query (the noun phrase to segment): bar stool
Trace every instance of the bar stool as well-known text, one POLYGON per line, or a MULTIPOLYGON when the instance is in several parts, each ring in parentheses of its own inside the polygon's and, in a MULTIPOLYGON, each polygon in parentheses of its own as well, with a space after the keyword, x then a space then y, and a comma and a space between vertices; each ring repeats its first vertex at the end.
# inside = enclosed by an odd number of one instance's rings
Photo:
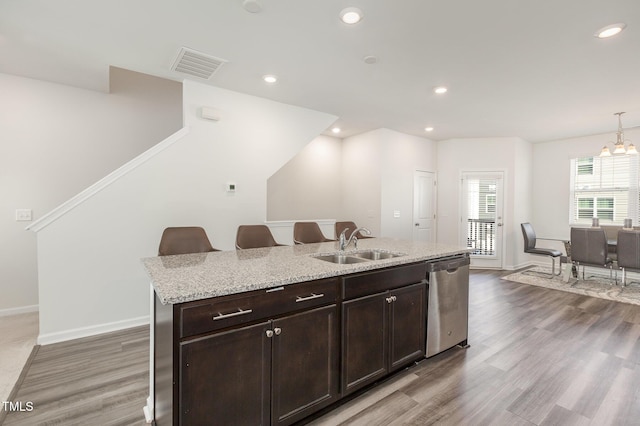
POLYGON ((296 222, 294 224, 293 239, 295 244, 305 244, 325 242, 336 241, 332 239, 327 239, 323 234, 319 226, 316 222, 296 222))
POLYGON ((276 242, 269 228, 265 225, 240 225, 237 230, 236 241, 235 245, 237 249, 244 249, 268 247, 279 246, 284 246, 276 242))
POLYGON ((158 252, 159 256, 209 252, 220 251, 220 250, 213 248, 209 240, 205 231, 202 227, 168 227, 163 232, 160 242, 158 252))

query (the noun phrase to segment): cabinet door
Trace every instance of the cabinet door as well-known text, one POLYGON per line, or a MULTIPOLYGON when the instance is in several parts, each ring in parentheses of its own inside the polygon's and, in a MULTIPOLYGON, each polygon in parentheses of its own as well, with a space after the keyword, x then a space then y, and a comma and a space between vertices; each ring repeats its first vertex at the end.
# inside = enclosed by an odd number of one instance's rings
POLYGON ((384 376, 387 372, 388 361, 387 357, 388 323, 388 304, 385 298, 386 293, 380 293, 347 301, 342 303, 342 336, 343 340, 342 353, 342 377, 341 382, 343 394, 348 394, 384 376))
POLYGON ((268 321, 258 324, 244 327, 180 343, 179 419, 181 425, 269 425, 270 413, 270 395, 271 339, 265 333, 270 329, 268 321))
POLYGON ((272 387, 272 425, 288 425, 337 400, 338 392, 338 363, 339 349, 337 305, 332 305, 281 318, 274 321, 272 387))
POLYGON ((390 309, 389 330, 389 347, 390 369, 394 370, 423 357, 425 353, 425 318, 426 314, 425 307, 425 299, 426 285, 423 283, 392 290, 388 293, 393 300, 389 305, 390 309))

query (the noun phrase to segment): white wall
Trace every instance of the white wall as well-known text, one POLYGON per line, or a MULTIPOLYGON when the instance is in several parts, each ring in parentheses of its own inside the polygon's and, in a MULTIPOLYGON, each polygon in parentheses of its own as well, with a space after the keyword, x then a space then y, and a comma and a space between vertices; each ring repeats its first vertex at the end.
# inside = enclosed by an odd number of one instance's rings
POLYGON ((344 210, 342 220, 352 220, 359 226, 367 227, 377 236, 412 239, 413 225, 413 182, 415 170, 436 171, 437 144, 427 139, 409 135, 388 129, 382 128, 344 139, 343 144, 343 174, 342 194, 344 210), (394 218, 394 210, 400 210, 400 218, 394 218))
MULTIPOLYGON (((533 148, 534 144, 529 143, 523 140, 516 140, 514 143, 514 148, 513 199, 513 208, 512 212, 513 218, 512 226, 507 229, 506 240, 512 242, 510 246, 513 247, 513 257, 511 263, 512 268, 517 268, 528 265, 531 260, 531 256, 524 253, 524 243, 520 224, 524 222, 529 222, 533 220, 533 206, 532 202, 533 186, 534 177, 533 172, 533 148)), ((538 255, 536 260, 541 260, 538 255)), ((545 263, 548 264, 548 258, 545 263)))
MULTIPOLYGON (((599 155, 602 146, 615 139, 615 130, 610 133, 572 138, 542 143, 533 144, 533 173, 534 177, 532 202, 533 210, 533 222, 537 235, 551 237, 568 239, 570 232, 569 224, 570 184, 570 158, 599 155)), ((640 143, 640 129, 625 130, 625 137, 637 145, 640 143)))
POLYGON ((325 136, 318 137, 286 165, 269 179, 268 202, 268 219, 273 220, 334 218, 338 220, 354 220, 358 226, 370 227, 374 235, 411 239, 413 227, 413 182, 415 170, 436 171, 436 142, 386 129, 378 129, 342 140, 325 136), (402 212, 400 218, 394 218, 394 210, 402 212))
POLYGON ((343 180, 341 198, 342 196, 343 216, 336 219, 354 221, 357 225, 369 228, 373 236, 381 236, 381 222, 380 218, 382 201, 382 178, 381 174, 382 160, 382 142, 377 135, 380 130, 375 130, 343 139, 342 162, 342 174, 343 180))
MULTIPOLYGON (((294 220, 309 220, 340 217, 342 210, 341 188, 342 180, 342 140, 338 138, 322 135, 316 138, 291 160, 267 180, 267 219, 271 221, 294 220)), ((334 231, 326 236, 332 238, 334 231)))
POLYGON ((233 250, 237 225, 244 223, 262 223, 266 217, 266 180, 278 169, 335 120, 334 116, 187 81, 184 86, 185 122, 191 130, 186 136, 43 229, 38 234, 40 297, 40 343, 47 343, 125 327, 148 321, 148 279, 139 258, 156 255, 160 236, 164 227, 195 225, 203 226, 216 248, 233 250), (213 107, 219 111, 220 121, 215 122, 199 118, 201 106, 213 107), (238 190, 232 196, 225 191, 225 183, 235 182, 238 190))
POLYGON ((382 150, 381 159, 381 208, 380 212, 381 224, 381 236, 411 240, 413 236, 414 222, 413 217, 414 187, 414 174, 416 170, 432 172, 437 172, 437 144, 427 139, 409 135, 387 129, 381 129, 375 133, 381 140, 382 150), (394 211, 400 211, 400 218, 394 217, 394 211))
POLYGON ((485 171, 505 171, 504 194, 504 227, 506 240, 503 267, 507 269, 513 269, 521 264, 521 240, 520 221, 531 216, 530 204, 526 201, 530 188, 532 164, 530 143, 517 138, 483 138, 479 139, 455 139, 438 142, 438 241, 443 243, 460 244, 460 209, 460 174, 462 170, 485 171))
POLYGON ((182 89, 179 83, 128 71, 111 68, 111 93, 102 93, 8 75, 0 74, 0 233, 2 240, 0 247, 0 315, 36 309, 38 301, 36 234, 24 230, 29 222, 15 222, 15 209, 22 208, 32 209, 35 220, 89 185, 182 127, 182 89))

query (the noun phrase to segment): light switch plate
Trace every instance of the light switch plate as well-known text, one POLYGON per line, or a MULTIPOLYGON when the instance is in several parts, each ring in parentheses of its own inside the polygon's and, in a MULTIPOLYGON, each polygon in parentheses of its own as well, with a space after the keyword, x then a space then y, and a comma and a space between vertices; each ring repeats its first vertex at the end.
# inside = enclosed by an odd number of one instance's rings
POLYGON ((393 213, 393 217, 396 218, 400 218, 400 210, 394 210, 393 213))
POLYGON ((30 209, 16 209, 15 211, 15 215, 16 221, 32 221, 32 210, 30 209))

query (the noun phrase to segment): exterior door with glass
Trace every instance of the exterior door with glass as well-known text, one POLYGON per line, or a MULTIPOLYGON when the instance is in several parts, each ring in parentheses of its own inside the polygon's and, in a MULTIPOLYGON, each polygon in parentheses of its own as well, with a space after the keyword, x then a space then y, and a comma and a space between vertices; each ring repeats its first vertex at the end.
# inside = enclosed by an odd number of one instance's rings
POLYGON ((504 172, 470 172, 462 172, 461 185, 461 225, 460 234, 462 239, 461 243, 471 250, 471 267, 499 269, 503 267, 503 225, 504 221, 503 210, 503 182, 504 172))

